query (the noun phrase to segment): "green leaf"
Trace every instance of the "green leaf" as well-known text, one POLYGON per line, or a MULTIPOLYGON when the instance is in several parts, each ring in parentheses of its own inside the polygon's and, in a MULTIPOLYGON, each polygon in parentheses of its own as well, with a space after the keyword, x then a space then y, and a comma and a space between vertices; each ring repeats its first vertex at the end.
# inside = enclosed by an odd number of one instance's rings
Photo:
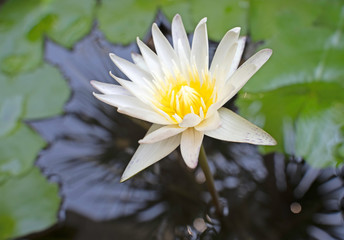
MULTIPOLYGON (((0 90, 0 102, 16 104, 19 109, 18 102, 14 103, 12 102, 14 97, 18 97, 22 98, 21 105, 21 117, 25 119, 43 118, 55 115, 61 113, 64 104, 69 96, 69 89, 67 84, 58 70, 47 64, 45 64, 33 71, 22 74, 12 77, 0 76, 0 83, 2 87, 0 90)), ((0 112, 5 111, 3 106, 0 112)), ((12 111, 17 111, 19 110, 12 109, 12 111)))
POLYGON ((232 1, 224 0, 219 0, 215 2, 206 0, 192 0, 192 7, 191 11, 194 22, 199 22, 202 18, 207 17, 207 21, 209 38, 216 41, 220 41, 226 32, 232 28, 237 27, 242 27, 241 33, 242 35, 246 34, 247 30, 246 28, 247 24, 249 6, 250 6, 249 0, 232 1))
POLYGON ((157 7, 158 5, 158 1, 130 0, 121 0, 117 1, 107 0, 103 0, 102 3, 98 9, 97 16, 99 21, 99 25, 100 29, 104 32, 106 37, 111 41, 117 43, 128 44, 133 41, 134 41, 137 36, 143 38, 147 32, 148 32, 156 14, 157 7))
POLYGON ((0 183, 5 181, 9 179, 14 176, 22 174, 28 171, 32 167, 38 153, 46 143, 38 136, 38 134, 24 124, 18 123, 16 129, 12 131, 9 135, 1 136, 0 139, 0 183))
POLYGON ((11 75, 34 68, 42 62, 43 48, 43 40, 44 34, 48 34, 52 38, 59 43, 65 46, 70 47, 90 30, 92 24, 93 10, 95 4, 95 0, 85 0, 82 5, 78 0, 53 0, 49 1, 37 0, 9 0, 4 3, 0 10, 0 67, 3 72, 11 75))
POLYGON ((233 1, 220 0, 215 3, 205 0, 175 0, 177 1, 161 0, 148 1, 140 0, 121 0, 117 1, 107 0, 103 0, 98 10, 97 15, 100 28, 109 40, 116 43, 129 44, 138 36, 142 39, 149 31, 159 8, 165 15, 171 21, 175 14, 179 13, 182 17, 187 32, 192 33, 197 23, 204 17, 208 17, 208 26, 209 37, 214 40, 220 40, 227 31, 231 28, 239 26, 243 28, 243 33, 246 33, 247 18, 249 7, 249 0, 233 1))
POLYGON ((265 1, 259 0, 252 0, 250 16, 251 16, 250 27, 251 37, 256 41, 264 40, 265 42, 262 47, 267 47, 273 49, 274 53, 272 57, 262 70, 258 72, 254 81, 250 81, 245 87, 245 91, 254 92, 265 91, 292 84, 318 81, 331 82, 337 82, 344 86, 343 78, 344 74, 344 69, 341 64, 344 60, 344 42, 342 36, 344 28, 344 13, 343 9, 344 5, 343 1, 339 0, 328 1, 320 0, 311 1, 307 0, 276 1, 272 0, 265 1))
POLYGON ((137 36, 142 39, 149 31, 157 13, 159 7, 166 14, 170 21, 171 21, 175 14, 180 13, 182 16, 185 27, 188 31, 192 31, 195 25, 190 14, 190 1, 184 0, 168 1, 170 0, 156 0, 152 1, 138 0, 121 0, 117 1, 107 0, 103 0, 102 3, 98 9, 97 16, 99 22, 99 26, 109 40, 116 43, 128 44, 134 41, 137 36))
POLYGON ((5 76, 0 74, 0 84, 2 87, 0 90, 0 147, 0 182, 6 181, 11 177, 23 174, 31 168, 36 157, 41 148, 45 145, 44 141, 31 129, 22 123, 22 119, 33 119, 49 117, 61 113, 64 104, 68 98, 69 94, 69 90, 66 82, 62 77, 58 70, 49 65, 45 64, 34 71, 11 77, 5 76))
POLYGON ((7 134, 15 128, 17 124, 22 113, 22 108, 23 102, 22 104, 23 99, 21 95, 17 95, 4 99, 3 103, 0 106, 0 137, 1 137, 7 134))
POLYGON ((0 186, 0 239, 6 239, 16 237, 36 231, 42 230, 50 226, 57 221, 57 217, 56 213, 58 209, 60 200, 58 196, 58 188, 56 184, 49 183, 40 173, 38 169, 34 167, 24 176, 13 178, 0 186))
POLYGON ((252 0, 250 15, 251 36, 255 41, 264 40, 263 48, 268 47, 273 49, 274 53, 272 57, 268 62, 249 82, 244 88, 237 102, 243 116, 248 118, 266 129, 279 143, 276 147, 265 148, 266 152, 278 151, 302 157, 313 166, 317 167, 336 166, 343 164, 344 160, 343 149, 344 136, 343 132, 344 120, 343 114, 344 90, 344 69, 342 65, 344 58, 344 42, 342 37, 344 28, 344 2, 339 0, 328 1, 320 0, 311 1, 307 0, 297 1, 252 0))
POLYGON ((48 36, 60 44, 67 47, 71 47, 79 40, 89 32, 92 26, 93 19, 94 15, 94 11, 96 4, 96 0, 83 0, 82 3, 78 0, 56 0, 51 2, 49 6, 50 14, 54 19, 54 24, 47 31, 48 36))
POLYGON ((314 82, 316 83, 297 84, 284 87, 264 93, 244 93, 236 102, 240 109, 240 114, 244 116, 251 121, 262 127, 274 137, 277 141, 278 145, 264 148, 265 152, 279 151, 305 158, 312 166, 317 167, 336 166, 342 164, 344 159, 344 155, 340 153, 344 140, 344 96, 341 91, 336 91, 342 87, 336 83, 328 83, 314 82))

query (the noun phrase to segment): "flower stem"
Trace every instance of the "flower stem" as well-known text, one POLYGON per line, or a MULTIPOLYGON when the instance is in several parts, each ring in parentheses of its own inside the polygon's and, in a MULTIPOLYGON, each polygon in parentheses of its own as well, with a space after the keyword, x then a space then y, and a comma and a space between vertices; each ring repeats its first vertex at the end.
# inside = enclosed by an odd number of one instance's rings
POLYGON ((202 143, 199 156, 199 162, 201 167, 203 171, 205 176, 208 189, 212 197, 213 203, 215 205, 216 213, 220 216, 222 216, 222 208, 220 204, 218 194, 215 188, 214 181, 213 177, 208 164, 206 153, 202 143))

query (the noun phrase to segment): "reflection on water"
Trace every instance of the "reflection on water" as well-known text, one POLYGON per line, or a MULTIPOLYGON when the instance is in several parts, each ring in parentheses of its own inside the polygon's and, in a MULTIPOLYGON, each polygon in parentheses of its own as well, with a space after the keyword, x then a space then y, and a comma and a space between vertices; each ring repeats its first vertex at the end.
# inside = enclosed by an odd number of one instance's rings
MULTIPOLYGON (((311 168, 299 159, 287 159, 278 153, 262 157, 255 146, 245 144, 227 143, 205 138, 205 148, 209 156, 210 166, 215 178, 215 183, 225 207, 225 216, 220 219, 215 217, 209 194, 204 183, 204 176, 199 168, 192 172, 187 170, 177 151, 125 183, 119 183, 120 176, 137 146, 137 142, 145 133, 147 125, 116 113, 113 108, 96 100, 91 93, 90 80, 114 82, 107 74, 109 70, 121 77, 125 78, 108 59, 108 52, 114 52, 120 56, 129 59, 130 53, 138 51, 134 44, 125 47, 110 45, 99 31, 95 29, 89 36, 77 44, 73 51, 67 50, 50 41, 46 42, 46 60, 58 66, 69 81, 73 94, 65 107, 64 116, 30 123, 50 144, 40 155, 37 164, 48 178, 60 184, 60 194, 64 198, 59 213, 60 223, 48 231, 31 235, 27 239, 129 239, 323 239, 344 239, 344 227, 342 211, 344 189, 343 184, 344 173, 331 169, 318 170, 311 168)), ((160 15, 158 22, 165 22, 160 15)), ((232 102, 226 107, 233 108, 232 102)), ((170 27, 165 23, 165 31, 170 27)), ((211 50, 217 45, 212 43, 211 50)))

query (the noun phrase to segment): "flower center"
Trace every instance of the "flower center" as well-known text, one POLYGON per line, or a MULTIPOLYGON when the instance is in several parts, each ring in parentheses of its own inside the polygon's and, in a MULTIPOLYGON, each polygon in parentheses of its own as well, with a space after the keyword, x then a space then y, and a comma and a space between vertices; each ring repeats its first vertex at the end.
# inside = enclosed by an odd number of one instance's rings
POLYGON ((198 110, 201 105, 201 95, 194 89, 188 86, 182 86, 178 92, 175 97, 175 102, 176 106, 174 106, 177 114, 181 116, 185 115, 188 113, 195 113, 194 109, 198 110))
POLYGON ((175 74, 175 76, 170 76, 163 80, 154 83, 155 87, 155 91, 153 103, 160 113, 179 124, 186 114, 193 113, 199 116, 203 119, 206 115, 208 109, 217 99, 217 93, 215 85, 215 79, 210 77, 208 74, 202 76, 202 82, 199 75, 195 70, 192 74, 190 71, 188 78, 187 78, 181 74, 175 74))

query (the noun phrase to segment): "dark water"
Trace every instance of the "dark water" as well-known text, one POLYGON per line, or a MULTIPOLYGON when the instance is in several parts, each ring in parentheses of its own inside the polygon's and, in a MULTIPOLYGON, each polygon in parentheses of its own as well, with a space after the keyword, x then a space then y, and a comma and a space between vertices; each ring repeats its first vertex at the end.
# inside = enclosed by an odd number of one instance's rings
MULTIPOLYGON (((103 239, 255 239, 263 240, 286 239, 344 239, 343 207, 344 185, 344 170, 330 168, 321 170, 311 168, 300 159, 288 158, 280 154, 260 155, 255 146, 244 144, 228 143, 206 138, 204 142, 210 165, 221 200, 225 206, 225 216, 220 219, 215 216, 210 196, 204 183, 204 176, 200 168, 192 172, 187 170, 178 150, 125 183, 119 183, 120 176, 138 145, 137 141, 143 137, 149 125, 117 113, 115 109, 95 99, 91 94, 93 90, 89 83, 93 79, 105 82, 114 82, 108 75, 109 70, 121 77, 126 78, 109 60, 108 53, 113 52, 122 57, 129 59, 131 52, 139 52, 135 44, 123 47, 109 44, 96 27, 90 35, 78 43, 73 50, 68 50, 48 40, 46 44, 46 61, 57 66, 68 80, 72 91, 71 98, 65 106, 64 115, 49 119, 32 122, 31 124, 50 144, 40 155, 36 163, 47 178, 59 184, 62 203, 59 212, 59 223, 46 231, 27 236, 23 239, 76 239, 80 240, 103 239)), ((166 32, 170 31, 168 23, 160 14, 157 20, 166 32)), ((234 110, 233 101, 226 106, 234 110)), ((145 42, 151 42, 150 35, 148 33, 145 42)), ((217 44, 211 42, 211 52, 217 44)))

